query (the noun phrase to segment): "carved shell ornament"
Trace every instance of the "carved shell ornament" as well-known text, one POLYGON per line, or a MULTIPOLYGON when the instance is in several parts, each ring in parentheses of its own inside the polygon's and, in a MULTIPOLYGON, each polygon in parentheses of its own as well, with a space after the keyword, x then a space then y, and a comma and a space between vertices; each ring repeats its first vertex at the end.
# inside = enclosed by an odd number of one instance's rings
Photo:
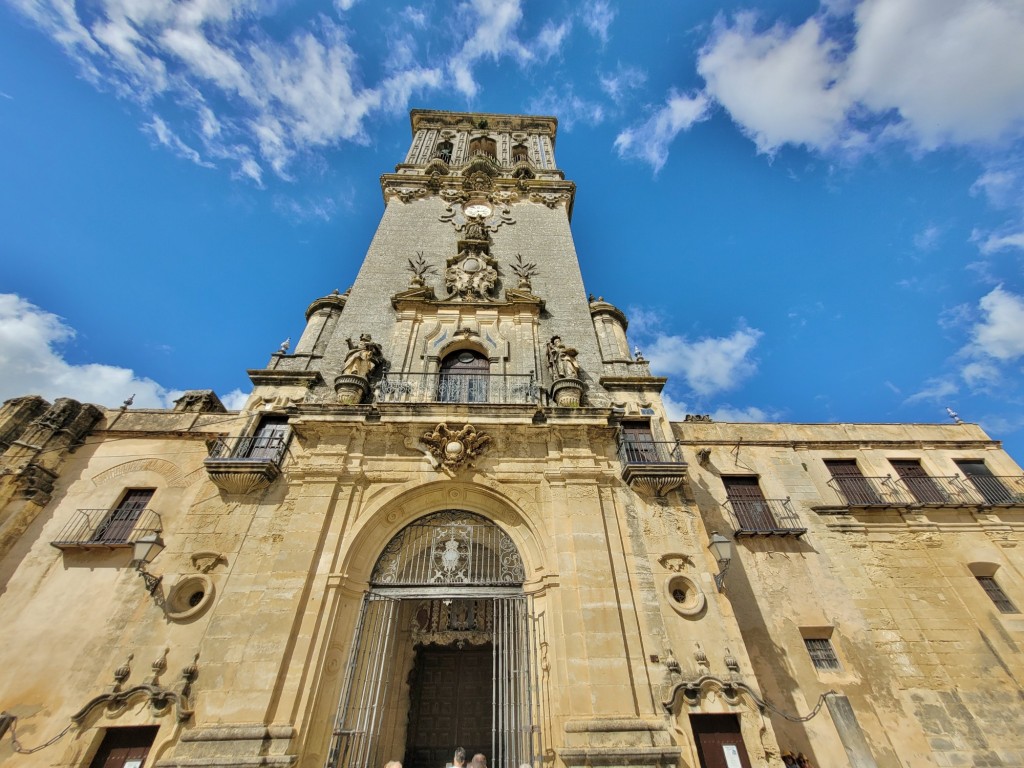
POLYGON ((440 422, 432 432, 423 433, 421 440, 435 460, 437 468, 453 471, 472 465, 474 461, 482 455, 493 439, 485 433, 479 432, 471 425, 467 424, 459 430, 455 430, 440 422))

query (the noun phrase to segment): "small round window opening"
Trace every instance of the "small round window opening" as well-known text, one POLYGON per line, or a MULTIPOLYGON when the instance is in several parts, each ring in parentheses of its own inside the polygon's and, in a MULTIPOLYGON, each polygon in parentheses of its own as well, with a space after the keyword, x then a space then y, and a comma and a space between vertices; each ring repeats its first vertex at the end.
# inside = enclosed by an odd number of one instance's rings
POLYGON ((689 618, 694 618, 699 616, 705 607, 706 603, 705 595, 691 578, 681 575, 676 575, 669 578, 665 584, 665 593, 670 605, 679 615, 689 618))
POLYGON ((210 577, 205 574, 190 574, 177 582, 169 591, 165 605, 166 613, 169 618, 175 621, 187 621, 197 616, 203 612, 211 605, 214 592, 214 586, 210 577))
POLYGON ((672 597, 675 602, 681 604, 685 604, 687 599, 687 595, 685 589, 677 587, 672 590, 672 597))

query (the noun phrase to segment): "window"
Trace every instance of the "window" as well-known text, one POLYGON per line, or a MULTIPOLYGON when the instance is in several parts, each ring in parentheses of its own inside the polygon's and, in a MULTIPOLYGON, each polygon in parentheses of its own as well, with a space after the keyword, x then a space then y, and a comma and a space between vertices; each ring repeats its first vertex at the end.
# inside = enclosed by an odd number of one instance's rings
POLYGON ((975 576, 978 582, 1001 613, 1011 614, 1015 614, 1020 612, 999 585, 993 576, 975 576))
POLYGON ((836 489, 849 505, 878 505, 881 501, 869 479, 864 477, 858 467, 856 460, 838 460, 826 460, 825 464, 834 479, 836 489))
POLYGON ((434 157, 440 159, 446 163, 451 164, 454 146, 452 142, 448 141, 442 141, 437 144, 434 153, 434 157))
POLYGON ((497 154, 497 145, 495 140, 488 137, 478 137, 471 140, 469 144, 469 153, 471 158, 480 155, 485 155, 496 160, 497 154))
POLYGON ((806 649, 815 668, 819 670, 841 670, 840 664, 829 638, 811 638, 805 637, 804 641, 806 649))
POLYGON ((916 501, 923 503, 944 503, 946 498, 939 484, 924 471, 918 460, 889 460, 906 488, 916 501))
POLYGON ((108 513, 94 532, 91 541, 97 544, 122 544, 129 541, 129 537, 139 518, 150 502, 154 494, 154 489, 127 489, 118 505, 108 513))
POLYGON ((758 476, 723 476, 722 480, 726 491, 729 503, 736 517, 739 529, 751 531, 768 531, 779 528, 759 485, 758 476))
POLYGON ((512 147, 512 159, 513 163, 524 162, 528 162, 529 158, 528 154, 528 150, 526 146, 521 144, 518 144, 512 147))
POLYGON ((650 423, 645 421, 626 421, 621 423, 621 430, 622 446, 625 452, 626 461, 630 463, 655 463, 659 462, 658 447, 651 432, 650 423))
POLYGON ((239 458, 260 459, 275 461, 279 459, 288 436, 287 416, 266 416, 260 423, 255 433, 250 437, 245 439, 240 447, 242 450, 239 458))
POLYGON ((999 478, 995 477, 985 464, 984 460, 956 460, 955 463, 988 504, 1004 504, 1012 501, 1012 495, 999 478))
POLYGON ((487 357, 480 353, 472 350, 459 350, 448 355, 443 359, 438 380, 437 402, 464 403, 488 402, 489 380, 489 371, 490 363, 487 357))

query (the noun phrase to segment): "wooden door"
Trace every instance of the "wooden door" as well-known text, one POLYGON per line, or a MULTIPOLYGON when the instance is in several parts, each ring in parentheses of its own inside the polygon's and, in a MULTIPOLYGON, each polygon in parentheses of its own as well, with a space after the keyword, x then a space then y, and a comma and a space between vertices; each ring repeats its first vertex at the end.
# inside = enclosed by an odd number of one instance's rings
POLYGON ((246 458, 274 460, 279 458, 288 433, 287 417, 265 417, 252 437, 246 454, 246 458))
POLYGON ((479 646, 466 645, 462 649, 452 646, 421 646, 417 651, 410 696, 410 708, 407 747, 403 768, 442 768, 451 761, 456 746, 465 748, 468 762, 477 751, 487 756, 489 766, 494 764, 491 753, 492 733, 492 703, 493 646, 488 644, 479 646))
POLYGON ((93 541, 111 544, 126 543, 138 519, 151 501, 154 493, 154 489, 128 489, 116 508, 111 511, 96 530, 93 537, 93 541))
POLYGON ((723 481, 731 507, 737 519, 740 530, 767 531, 776 530, 778 526, 764 497, 759 485, 759 479, 755 476, 723 476, 723 481))
POLYGON ((488 402, 488 391, 490 360, 476 351, 462 350, 448 355, 442 362, 438 384, 437 401, 442 402, 465 403, 488 402))
POLYGON ((868 480, 862 475, 855 460, 832 460, 824 462, 838 485, 838 489, 850 504, 860 504, 877 505, 882 501, 868 480))
POLYGON ((690 720, 698 750, 701 768, 752 768, 740 732, 738 717, 734 715, 716 715, 691 715, 690 720))
POLYGON ((627 461, 631 463, 658 463, 658 458, 657 446, 655 442, 648 422, 623 422, 621 427, 627 461))
POLYGON ((891 460, 891 463, 907 488, 917 501, 923 503, 944 503, 946 498, 941 489, 934 479, 927 475, 917 460, 891 460))
POLYGON ((143 727, 124 727, 108 729, 96 755, 90 764, 90 768, 142 768, 159 728, 155 726, 145 726, 143 727))

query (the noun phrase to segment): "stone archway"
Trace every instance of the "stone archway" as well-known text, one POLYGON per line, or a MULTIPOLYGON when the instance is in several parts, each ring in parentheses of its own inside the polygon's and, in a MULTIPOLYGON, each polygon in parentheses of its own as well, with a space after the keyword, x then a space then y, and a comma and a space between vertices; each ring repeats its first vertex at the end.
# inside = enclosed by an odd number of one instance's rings
POLYGON ((521 555, 509 535, 493 522, 472 512, 448 509, 419 518, 396 532, 376 560, 357 624, 336 718, 327 768, 371 768, 403 754, 406 768, 435 768, 449 760, 455 746, 485 753, 494 768, 532 764, 536 753, 533 728, 534 649, 528 597, 523 593, 524 571, 521 555))

